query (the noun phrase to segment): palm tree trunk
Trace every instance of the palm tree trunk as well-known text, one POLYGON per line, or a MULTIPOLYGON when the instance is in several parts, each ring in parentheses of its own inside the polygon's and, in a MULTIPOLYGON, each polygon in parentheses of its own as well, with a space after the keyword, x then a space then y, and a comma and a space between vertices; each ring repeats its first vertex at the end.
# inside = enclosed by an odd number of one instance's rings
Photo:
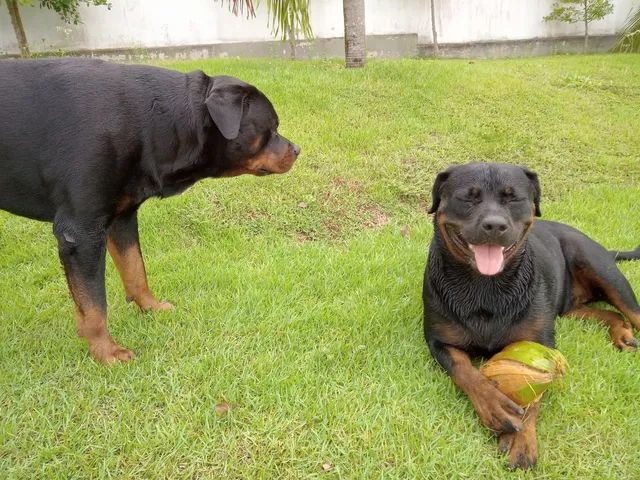
POLYGON ((438 43, 436 26, 435 15, 435 11, 434 0, 430 0, 431 18, 431 26, 432 30, 433 46, 434 56, 439 57, 439 47, 438 43))
POLYGON ((288 14, 289 16, 289 23, 287 35, 289 43, 290 53, 290 58, 295 61, 296 58, 296 32, 294 26, 294 13, 292 10, 294 6, 290 5, 288 14))
POLYGON ((20 53, 22 57, 29 57, 30 53, 27 39, 18 7, 17 0, 6 0, 7 6, 18 44, 20 49, 20 53))
POLYGON ((288 36, 290 53, 290 59, 295 60, 296 58, 296 40, 295 35, 293 32, 293 28, 292 30, 290 27, 288 36))
POLYGON ((364 0, 343 0, 344 26, 346 68, 352 68, 363 67, 365 63, 366 53, 365 7, 364 0))

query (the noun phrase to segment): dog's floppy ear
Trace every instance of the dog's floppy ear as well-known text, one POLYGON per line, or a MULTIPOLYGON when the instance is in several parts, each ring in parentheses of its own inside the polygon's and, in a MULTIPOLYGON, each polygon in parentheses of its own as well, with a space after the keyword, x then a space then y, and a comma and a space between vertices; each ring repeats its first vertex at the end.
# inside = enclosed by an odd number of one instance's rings
POLYGON ((535 216, 540 217, 541 215, 540 205, 541 195, 541 189, 538 177, 536 173, 525 168, 523 168, 525 174, 529 179, 531 183, 534 192, 534 196, 535 216))
POLYGON ((245 99, 249 92, 248 85, 241 81, 232 77, 223 76, 211 78, 212 86, 205 101, 209 113, 215 124, 225 138, 229 140, 236 138, 238 136, 244 108, 245 99))
POLYGON ((436 178, 432 188, 432 205, 428 211, 428 215, 437 212, 440 204, 442 188, 446 182, 449 177, 451 173, 452 167, 446 170, 439 173, 436 178))

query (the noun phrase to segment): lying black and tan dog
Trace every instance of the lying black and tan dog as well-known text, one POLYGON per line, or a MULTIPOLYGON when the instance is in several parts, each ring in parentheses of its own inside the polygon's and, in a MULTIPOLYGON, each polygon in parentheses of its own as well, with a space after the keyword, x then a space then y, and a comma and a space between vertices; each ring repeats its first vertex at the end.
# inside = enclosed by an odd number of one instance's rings
POLYGON ((620 313, 588 307, 589 302, 603 300, 615 306, 636 329, 640 329, 640 307, 628 282, 615 265, 615 259, 640 259, 640 247, 632 252, 610 252, 574 228, 554 222, 534 221, 534 216, 540 216, 540 186, 536 173, 513 165, 475 163, 451 167, 437 176, 433 189, 431 213, 435 213, 433 239, 430 247, 423 291, 425 336, 432 355, 470 399, 483 424, 500 435, 499 449, 508 454, 510 467, 529 468, 535 464, 537 455, 535 423, 540 404, 533 404, 526 412, 503 394, 473 366, 470 359, 475 356, 489 356, 515 341, 530 340, 549 346, 554 346, 554 323, 556 316, 565 314, 599 319, 608 326, 613 343, 620 349, 635 349, 637 345, 630 327, 620 313))
POLYGON ((85 338, 94 357, 101 362, 127 361, 134 355, 131 351, 118 345, 107 330, 105 287, 105 253, 107 248, 122 278, 127 296, 145 310, 171 309, 170 303, 158 301, 149 290, 138 238, 137 209, 149 197, 165 197, 179 193, 205 177, 221 177, 248 174, 260 175, 288 172, 299 154, 300 148, 278 134, 278 118, 270 100, 253 86, 228 76, 210 77, 199 71, 186 74, 149 66, 119 65, 96 60, 64 59, 60 60, 9 60, 0 62, 0 209, 34 219, 52 222, 68 284, 75 302, 78 334, 85 338))

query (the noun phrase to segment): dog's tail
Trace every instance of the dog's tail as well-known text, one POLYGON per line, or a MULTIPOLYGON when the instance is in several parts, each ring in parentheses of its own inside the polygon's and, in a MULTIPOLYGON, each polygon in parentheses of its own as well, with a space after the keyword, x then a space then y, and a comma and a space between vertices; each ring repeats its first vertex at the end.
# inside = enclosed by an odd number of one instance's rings
POLYGON ((609 251, 614 257, 615 261, 636 260, 640 260, 640 245, 635 250, 629 251, 609 251))

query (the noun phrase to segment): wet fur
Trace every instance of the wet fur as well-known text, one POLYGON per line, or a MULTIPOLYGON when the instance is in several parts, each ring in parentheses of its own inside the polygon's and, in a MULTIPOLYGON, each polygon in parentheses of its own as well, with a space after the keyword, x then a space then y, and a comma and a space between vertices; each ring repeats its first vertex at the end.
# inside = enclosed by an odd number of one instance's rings
POLYGON ((615 259, 639 259, 640 248, 630 252, 610 252, 574 228, 560 223, 529 219, 523 212, 540 215, 540 187, 536 174, 524 168, 498 164, 470 164, 453 167, 439 174, 433 189, 434 236, 430 246, 423 288, 425 338, 433 357, 469 397, 484 424, 502 435, 501 448, 509 445, 510 467, 530 468, 536 461, 535 418, 523 424, 522 410, 499 391, 473 367, 469 359, 475 356, 489 357, 514 341, 529 340, 554 347, 555 316, 566 314, 581 316, 591 314, 609 326, 613 343, 620 349, 635 349, 637 344, 630 330, 618 318, 584 306, 589 302, 606 300, 620 310, 636 329, 640 329, 640 308, 628 282, 615 265, 615 259), (457 251, 451 252, 446 225, 452 222, 463 232, 478 236, 474 229, 488 213, 504 217, 515 232, 525 232, 522 242, 500 273, 491 276, 483 275, 457 251), (516 190, 520 198, 517 206, 501 199, 501 192, 516 190), (467 192, 482 191, 482 198, 472 205, 459 196, 467 192))

